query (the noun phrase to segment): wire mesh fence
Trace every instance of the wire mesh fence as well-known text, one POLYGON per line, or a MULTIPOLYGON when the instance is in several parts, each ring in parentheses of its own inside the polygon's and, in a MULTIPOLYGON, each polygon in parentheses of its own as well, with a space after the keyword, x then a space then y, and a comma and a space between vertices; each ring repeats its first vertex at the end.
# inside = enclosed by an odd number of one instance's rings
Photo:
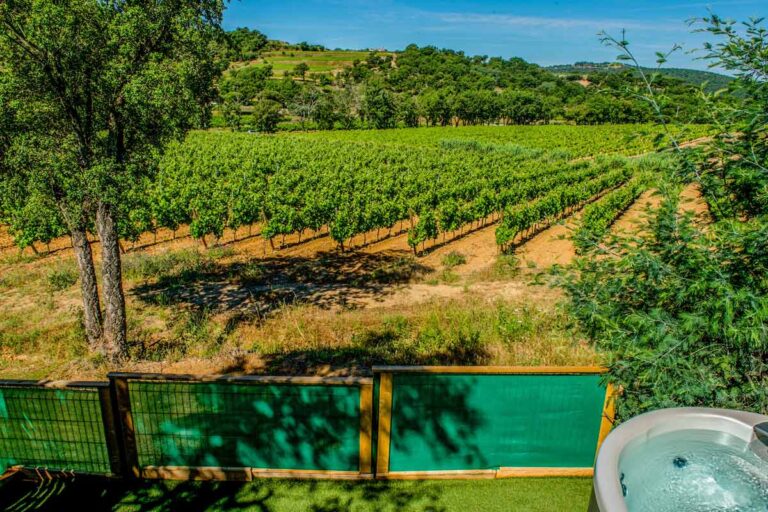
POLYGON ((106 439, 98 388, 52 388, 36 386, 14 386, 0 385, 0 466, 42 467, 54 471, 67 471, 100 474, 112 473, 106 439))
POLYGON ((286 385, 215 382, 129 381, 130 397, 138 459, 140 467, 155 466, 274 468, 292 470, 356 471, 359 465, 360 411, 360 392, 357 386, 286 385))
POLYGON ((424 478, 440 474, 490 477, 536 475, 586 476, 590 471, 595 451, 611 427, 613 391, 602 384, 601 368, 581 367, 552 368, 484 367, 374 367, 375 379, 359 377, 201 377, 155 374, 112 373, 108 382, 51 384, 22 381, 0 381, 0 473, 10 465, 52 471, 153 478, 251 479, 256 476, 347 478, 424 478))

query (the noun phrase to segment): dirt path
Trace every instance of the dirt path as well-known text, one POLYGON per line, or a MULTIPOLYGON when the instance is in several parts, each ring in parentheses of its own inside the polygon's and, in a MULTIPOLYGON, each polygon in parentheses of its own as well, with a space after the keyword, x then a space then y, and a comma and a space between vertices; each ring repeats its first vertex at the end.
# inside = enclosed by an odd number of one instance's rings
POLYGON ((648 208, 657 208, 662 200, 655 190, 647 190, 615 221, 611 229, 615 233, 631 233, 635 234, 639 232, 642 225, 647 221, 647 212, 648 208))
POLYGON ((536 269, 543 270, 556 264, 566 265, 572 262, 575 257, 575 248, 570 236, 576 227, 581 216, 581 211, 546 229, 522 245, 515 253, 519 258, 522 268, 536 269))
POLYGON ((705 200, 698 185, 694 184, 690 184, 682 190, 680 197, 680 212, 692 212, 694 216, 694 221, 699 225, 705 225, 711 223, 712 219, 710 214, 708 205, 705 200))

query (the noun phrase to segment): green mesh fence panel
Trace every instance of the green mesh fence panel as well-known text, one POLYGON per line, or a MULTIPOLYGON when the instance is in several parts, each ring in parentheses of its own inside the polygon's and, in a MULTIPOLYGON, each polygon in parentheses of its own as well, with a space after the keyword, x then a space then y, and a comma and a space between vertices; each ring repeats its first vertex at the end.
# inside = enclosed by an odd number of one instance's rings
POLYGON ((55 471, 59 470, 101 474, 111 474, 110 462, 106 443, 99 396, 97 389, 56 389, 33 387, 0 387, 0 466, 12 466, 41 467, 55 471))
POLYGON ((475 375, 395 374, 393 384, 393 405, 390 456, 390 471, 425 471, 491 469, 502 467, 587 467, 593 466, 605 394, 598 375, 475 375))
POLYGON ((129 388, 140 466, 196 466, 355 471, 359 468, 360 389, 355 386, 274 385, 229 383, 130 381, 129 388))

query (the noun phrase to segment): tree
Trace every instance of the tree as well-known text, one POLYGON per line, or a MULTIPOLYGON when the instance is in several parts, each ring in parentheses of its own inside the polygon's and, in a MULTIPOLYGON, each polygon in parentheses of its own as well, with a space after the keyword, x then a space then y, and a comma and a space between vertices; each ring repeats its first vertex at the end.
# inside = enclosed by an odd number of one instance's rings
POLYGON ((318 101, 311 115, 312 120, 316 122, 319 129, 324 130, 330 130, 334 128, 335 122, 339 119, 338 108, 335 101, 335 97, 329 93, 324 93, 318 101))
POLYGON ((248 104, 263 91, 273 74, 273 70, 272 65, 268 64, 264 66, 249 66, 238 69, 232 69, 219 82, 219 87, 221 95, 226 98, 235 97, 248 104))
POLYGON ((306 75, 309 70, 309 66, 304 62, 301 62, 294 67, 293 71, 294 75, 298 76, 300 77, 303 82, 304 80, 306 75))
POLYGON ((429 125, 440 125, 444 126, 449 123, 452 115, 451 107, 449 99, 449 91, 445 90, 427 90, 420 95, 418 99, 418 103, 420 110, 425 117, 429 125))
POLYGON ((358 87, 352 86, 347 86, 337 92, 335 100, 338 107, 338 120, 345 129, 351 129, 355 124, 361 110, 361 95, 358 87))
POLYGON ((291 112, 299 118, 302 128, 304 128, 307 120, 312 118, 316 107, 321 97, 320 91, 315 86, 304 86, 294 97, 290 107, 291 112))
MULTIPOLYGON (((632 61, 645 88, 644 97, 666 132, 666 145, 674 148, 679 160, 675 172, 665 176, 660 186, 662 202, 639 237, 614 236, 604 247, 595 246, 563 283, 568 294, 570 311, 579 321, 584 331, 606 355, 610 364, 609 380, 623 389, 618 411, 622 418, 660 407, 681 406, 727 407, 768 413, 768 280, 768 177, 768 116, 768 58, 765 49, 768 44, 768 33, 759 20, 747 21, 741 28, 714 15, 703 19, 704 31, 720 40, 704 46, 704 59, 735 74, 733 105, 711 103, 710 115, 718 131, 710 144, 690 154, 677 143, 676 126, 663 107, 669 98, 662 98, 629 49, 625 38, 604 37, 603 42, 620 51, 624 61, 632 61), (704 194, 711 218, 708 222, 679 211, 680 186, 694 183, 704 194)), ((662 66, 668 54, 659 53, 657 63, 662 66)))
POLYGON ((254 103, 252 115, 254 128, 261 132, 271 133, 276 131, 277 126, 281 119, 281 106, 278 102, 268 98, 258 98, 254 103))
POLYGON ((233 56, 234 60, 248 60, 257 58, 260 52, 266 45, 268 41, 267 36, 257 30, 241 27, 227 33, 228 39, 233 52, 233 56))
POLYGON ((400 98, 397 105, 398 115, 399 120, 407 127, 419 127, 420 111, 414 97, 407 95, 400 98))
POLYGON ((545 108, 541 99, 535 94, 525 91, 507 90, 502 95, 502 115, 510 122, 514 124, 530 124, 545 118, 545 108))
MULTIPOLYGON (((154 176, 157 158, 165 143, 206 120, 214 94, 213 81, 222 68, 215 58, 215 43, 219 37, 223 3, 219 0, 180 0, 172 2, 144 2, 81 0, 42 2, 30 0, 8 0, 0 3, 0 66, 3 117, 10 122, 0 127, 3 150, 0 154, 0 181, 20 197, 28 197, 63 222, 72 239, 80 275, 86 335, 90 346, 114 361, 127 355, 126 322, 119 243, 120 227, 129 214, 135 190, 154 176), (95 226, 101 243, 103 316, 101 310, 94 263, 86 232, 95 226)), ((1 198, 3 214, 29 204, 13 205, 1 198)))
POLYGON ((366 120, 378 129, 395 127, 396 118, 396 107, 393 95, 381 84, 377 82, 370 83, 365 91, 364 102, 364 110, 366 120))
POLYGON ((221 114, 227 127, 228 127, 234 131, 239 130, 241 123, 241 115, 242 104, 234 97, 226 98, 221 107, 221 114))

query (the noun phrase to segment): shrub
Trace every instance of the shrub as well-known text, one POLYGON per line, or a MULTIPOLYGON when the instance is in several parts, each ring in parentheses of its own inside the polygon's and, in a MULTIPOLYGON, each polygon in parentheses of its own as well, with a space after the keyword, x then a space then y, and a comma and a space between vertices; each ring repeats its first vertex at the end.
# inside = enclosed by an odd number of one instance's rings
POLYGON ((442 260, 443 266, 449 269, 466 263, 466 257, 462 254, 456 251, 452 251, 444 256, 442 260))
POLYGON ((50 291, 53 292, 62 291, 73 286, 78 280, 78 273, 76 269, 67 267, 65 268, 55 269, 50 271, 47 276, 47 284, 50 291))

